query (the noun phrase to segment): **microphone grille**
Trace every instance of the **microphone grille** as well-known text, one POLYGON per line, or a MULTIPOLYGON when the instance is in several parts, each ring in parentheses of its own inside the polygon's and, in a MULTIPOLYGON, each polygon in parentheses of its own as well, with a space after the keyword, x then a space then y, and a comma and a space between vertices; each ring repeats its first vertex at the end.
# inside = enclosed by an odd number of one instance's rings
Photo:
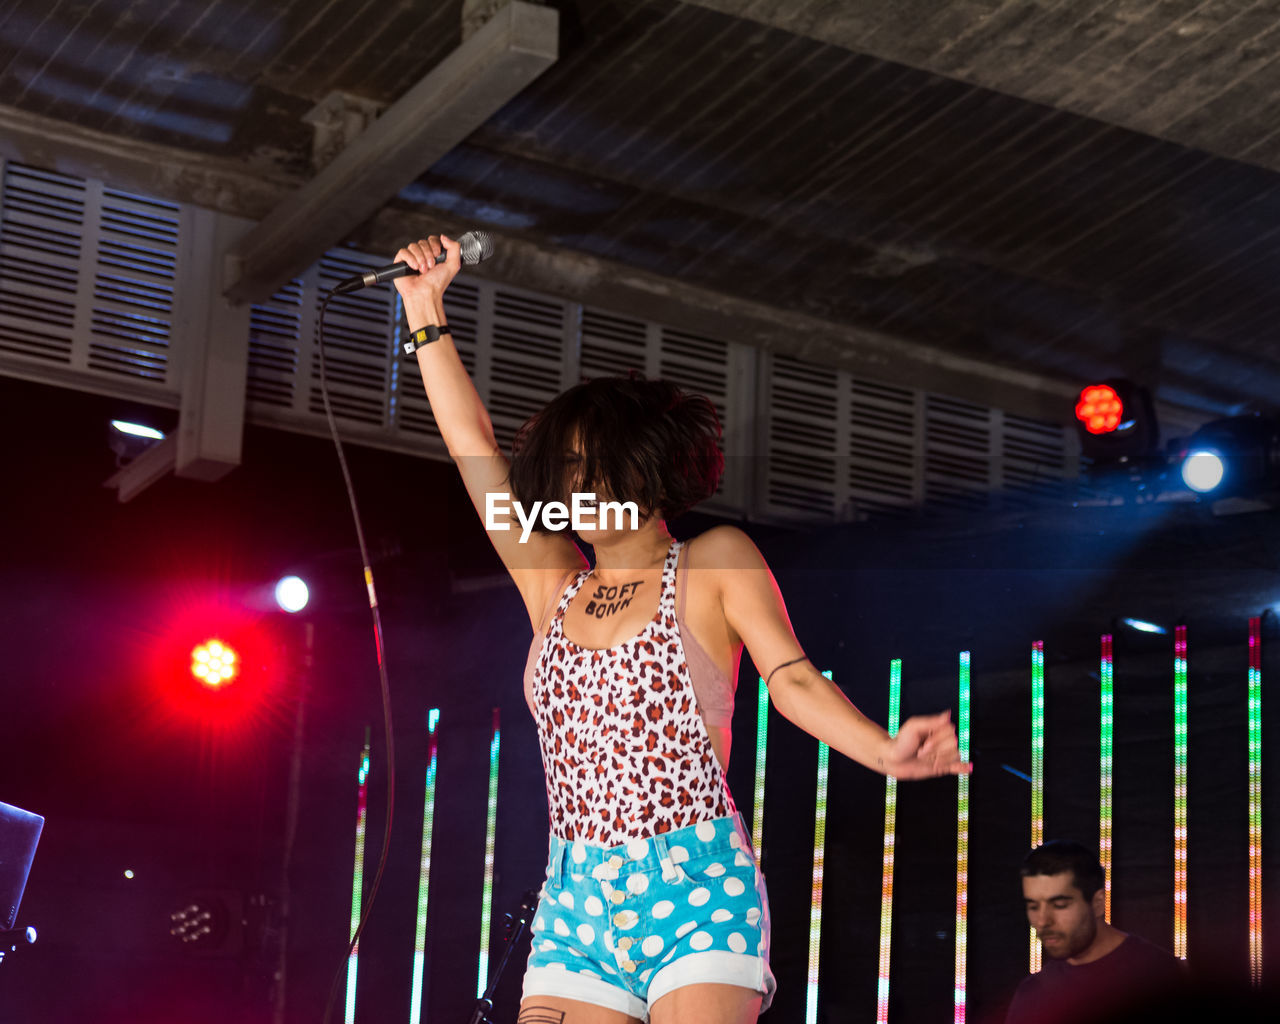
POLYGON ((487 232, 478 230, 465 232, 458 240, 461 248, 461 259, 464 264, 473 265, 491 257, 494 251, 492 239, 487 232))

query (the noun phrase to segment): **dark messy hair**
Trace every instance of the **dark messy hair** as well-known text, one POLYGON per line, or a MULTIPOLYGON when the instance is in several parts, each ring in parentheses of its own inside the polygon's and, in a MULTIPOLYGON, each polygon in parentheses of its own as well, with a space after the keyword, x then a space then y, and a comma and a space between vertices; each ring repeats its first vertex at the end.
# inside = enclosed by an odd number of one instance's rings
MULTIPOLYGON (((666 520, 678 515, 715 493, 723 470, 723 457, 718 446, 722 431, 714 406, 705 396, 689 393, 668 381, 644 379, 634 376, 591 379, 562 393, 522 426, 513 440, 510 482, 514 497, 526 505, 536 500, 568 501, 573 488, 605 495, 612 501, 635 501, 644 516, 655 514, 666 520), (581 452, 581 465, 570 453, 581 452)), ((540 516, 535 528, 544 530, 540 516)))
POLYGON ((1073 884, 1082 894, 1086 902, 1091 901, 1093 897, 1105 884, 1104 871, 1095 852, 1082 844, 1069 840, 1051 840, 1033 849, 1025 858, 1020 872, 1022 877, 1055 875, 1070 871, 1073 877, 1073 884))

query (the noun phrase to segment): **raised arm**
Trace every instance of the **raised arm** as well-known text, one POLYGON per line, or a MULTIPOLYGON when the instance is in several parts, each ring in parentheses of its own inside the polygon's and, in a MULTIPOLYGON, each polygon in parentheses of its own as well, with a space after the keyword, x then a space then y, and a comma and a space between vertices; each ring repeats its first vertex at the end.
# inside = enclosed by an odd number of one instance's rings
POLYGON ((956 734, 948 713, 910 718, 901 724, 897 736, 891 739, 885 730, 862 714, 805 656, 792 629, 780 591, 763 557, 745 534, 732 526, 714 527, 699 539, 704 563, 713 566, 725 618, 734 641, 742 641, 758 671, 766 678, 771 699, 784 717, 840 753, 876 771, 906 779, 968 772, 971 766, 959 760, 956 734))
MULTIPOLYGON (((457 466, 477 513, 485 522, 487 494, 509 491, 509 465, 495 439, 491 420, 457 352, 450 334, 443 334, 439 340, 418 348, 416 356, 430 405, 447 450, 457 466)), ((517 523, 515 530, 487 530, 489 537, 520 592, 536 630, 556 586, 569 570, 587 565, 583 556, 566 534, 531 533, 523 544, 517 523)), ((460 245, 445 236, 436 236, 406 245, 394 257, 417 270, 419 275, 396 278, 395 285, 402 298, 410 331, 446 324, 443 295, 460 268, 460 245)), ((512 525, 504 515, 497 522, 512 525)))

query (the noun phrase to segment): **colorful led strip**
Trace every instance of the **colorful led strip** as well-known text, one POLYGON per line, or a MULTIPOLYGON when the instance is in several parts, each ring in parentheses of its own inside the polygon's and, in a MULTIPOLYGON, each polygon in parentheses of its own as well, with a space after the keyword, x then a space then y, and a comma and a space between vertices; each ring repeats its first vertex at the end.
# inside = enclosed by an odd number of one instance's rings
POLYGON ((1262 980, 1262 934, 1261 930, 1262 845, 1261 774, 1261 618, 1251 618, 1249 622, 1248 719, 1248 812, 1249 838, 1249 950, 1251 983, 1258 987, 1262 980))
MULTIPOLYGON (((352 900, 349 940, 354 936, 361 917, 363 886, 363 871, 366 837, 367 799, 367 786, 370 762, 371 740, 370 727, 366 726, 364 744, 359 763, 358 780, 357 816, 355 843, 352 900)), ((348 963, 344 1022, 348 1024, 354 1023, 359 947, 357 943, 350 953, 348 963)))
POLYGON ((439 716, 439 709, 431 709, 428 713, 429 757, 426 775, 424 813, 420 865, 420 871, 411 992, 410 1024, 419 1024, 420 1020, 425 959, 425 940, 427 919, 437 764, 437 739, 436 732, 439 716))
POLYGON ((490 747, 490 759, 485 856, 485 867, 477 990, 477 999, 483 996, 488 984, 489 952, 489 942, 491 923, 497 802, 500 737, 499 709, 494 708, 492 719, 492 733, 490 747))
MULTIPOLYGON (((958 792, 955 954, 954 993, 954 1024, 964 1024, 966 1017, 967 955, 968 840, 969 824, 969 776, 962 774, 957 777, 958 792)), ((969 760, 970 666, 970 652, 966 651, 959 654, 959 720, 957 724, 959 756, 962 761, 969 760)))
MULTIPOLYGON (((808 979, 806 1001, 806 1024, 816 1024, 818 1006, 823 884, 825 852, 825 833, 827 816, 829 748, 825 743, 819 742, 815 810, 815 824, 809 938, 808 979)), ((831 671, 823 671, 823 676, 832 679, 831 671)))
MULTIPOLYGON (((1031 769, 1031 849, 1036 848, 1044 843, 1044 754, 1045 710, 1044 649, 1043 641, 1035 641, 1032 648, 1031 769)), ((1030 928, 1030 973, 1037 973, 1041 968, 1041 946, 1035 928, 1030 928)))
POLYGON ((1182 960, 1187 957, 1187 840, 1188 832, 1187 809, 1187 748, 1188 726, 1187 691, 1188 686, 1186 626, 1177 626, 1175 630, 1174 703, 1174 853, 1175 860, 1174 881, 1174 954, 1182 960))
POLYGON ((764 679, 760 677, 758 686, 755 773, 752 837, 753 846, 758 860, 762 855, 763 826, 769 697, 764 679))
POLYGON ((1113 790, 1114 693, 1113 636, 1105 633, 1101 638, 1100 679, 1100 730, 1099 855, 1104 874, 1105 919, 1111 921, 1113 790))
MULTIPOLYGON (((888 1024, 894 859, 896 839, 896 819, 897 779, 886 775, 885 788, 885 816, 883 850, 878 984, 877 989, 877 1024, 888 1024)), ((900 723, 901 659, 893 659, 890 666, 889 705, 887 729, 890 736, 896 736, 900 723)))

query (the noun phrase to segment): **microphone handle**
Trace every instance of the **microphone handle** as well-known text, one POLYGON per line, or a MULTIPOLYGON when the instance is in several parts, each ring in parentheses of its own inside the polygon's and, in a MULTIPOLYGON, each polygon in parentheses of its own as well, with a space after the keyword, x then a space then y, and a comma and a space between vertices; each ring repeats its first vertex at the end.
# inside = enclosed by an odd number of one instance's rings
POLYGON ((418 276, 418 272, 403 262, 398 262, 380 268, 347 278, 335 285, 332 290, 334 294, 342 294, 373 286, 390 281, 403 276, 418 276))
MULTIPOLYGON (((332 294, 342 294, 387 282, 399 277, 410 275, 417 276, 417 272, 403 262, 393 264, 352 276, 341 281, 332 290, 332 294)), ((493 254, 493 245, 486 231, 466 231, 457 240, 460 247, 461 262, 465 265, 474 265, 486 259, 493 254)))

